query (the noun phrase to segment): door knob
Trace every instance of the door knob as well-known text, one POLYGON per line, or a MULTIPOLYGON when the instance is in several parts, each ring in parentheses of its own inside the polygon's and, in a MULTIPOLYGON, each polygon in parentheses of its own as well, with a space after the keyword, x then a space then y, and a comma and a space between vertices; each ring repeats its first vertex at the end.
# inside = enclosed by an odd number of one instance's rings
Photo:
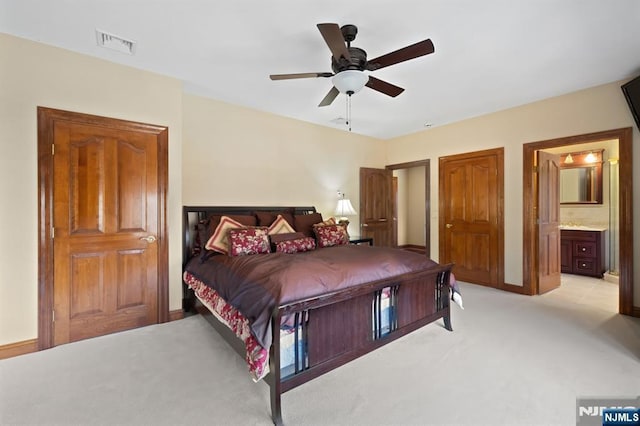
POLYGON ((156 237, 152 235, 144 237, 142 237, 138 238, 141 240, 143 240, 149 243, 152 243, 156 241, 156 237))
POLYGON ((453 224, 448 223, 444 226, 446 226, 446 228, 452 228, 453 226, 453 224))

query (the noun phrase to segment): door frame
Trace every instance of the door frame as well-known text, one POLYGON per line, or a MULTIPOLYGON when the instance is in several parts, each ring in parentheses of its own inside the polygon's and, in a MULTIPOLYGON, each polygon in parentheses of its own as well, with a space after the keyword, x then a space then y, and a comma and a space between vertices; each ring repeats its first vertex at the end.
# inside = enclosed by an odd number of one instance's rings
POLYGON ((38 158, 38 349, 43 350, 53 346, 54 339, 53 330, 54 282, 53 278, 54 250, 52 235, 53 213, 53 154, 52 150, 54 125, 56 121, 66 121, 81 124, 100 126, 120 130, 149 133, 156 135, 158 154, 158 231, 157 239, 158 249, 158 323, 166 322, 169 318, 168 281, 168 250, 166 212, 167 189, 168 185, 168 127, 97 116, 37 106, 37 116, 38 138, 37 144, 38 158))
POLYGON ((537 241, 535 237, 536 221, 536 215, 534 209, 534 183, 535 175, 533 166, 535 151, 545 149, 608 140, 617 139, 619 144, 619 181, 626 184, 619 186, 620 265, 619 286, 619 313, 640 316, 640 310, 634 313, 633 298, 633 221, 632 136, 632 128, 629 127, 598 132, 523 144, 523 293, 530 295, 536 294, 537 283, 538 261, 536 254, 537 241))
MULTIPOLYGON (((393 164, 385 166, 386 169, 391 170, 395 170, 406 169, 416 167, 425 167, 425 253, 426 257, 430 258, 431 232, 431 214, 430 191, 430 162, 429 158, 424 160, 419 160, 410 162, 393 164)), ((394 204, 395 200, 393 200, 394 204)))

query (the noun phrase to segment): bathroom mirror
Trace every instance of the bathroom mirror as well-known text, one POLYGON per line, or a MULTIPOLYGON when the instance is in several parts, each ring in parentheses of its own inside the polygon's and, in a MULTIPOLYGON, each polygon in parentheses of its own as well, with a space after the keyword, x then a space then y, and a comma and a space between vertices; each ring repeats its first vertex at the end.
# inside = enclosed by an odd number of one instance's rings
POLYGON ((592 151, 569 153, 561 155, 560 182, 560 204, 602 204, 602 150, 597 151, 592 151))

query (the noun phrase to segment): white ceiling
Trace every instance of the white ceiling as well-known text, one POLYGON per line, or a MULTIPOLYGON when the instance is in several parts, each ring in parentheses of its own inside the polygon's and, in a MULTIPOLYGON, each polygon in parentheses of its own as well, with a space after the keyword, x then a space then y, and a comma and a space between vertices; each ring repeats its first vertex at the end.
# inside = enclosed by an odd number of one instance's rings
POLYGON ((395 99, 366 88, 352 97, 352 131, 384 139, 423 130, 427 122, 436 126, 622 79, 640 74, 640 0, 325 0, 321 1, 287 0, 99 0, 0 0, 0 32, 6 33, 181 79, 187 92, 343 130, 346 126, 332 122, 346 115, 345 95, 340 95, 329 107, 316 107, 331 87, 331 80, 322 78, 270 81, 269 74, 331 71, 329 50, 315 24, 320 23, 356 24, 360 32, 352 45, 364 48, 370 59, 430 37, 436 53, 375 71, 371 75, 407 89, 395 99), (136 53, 132 56, 96 46, 96 28, 136 41, 136 53))

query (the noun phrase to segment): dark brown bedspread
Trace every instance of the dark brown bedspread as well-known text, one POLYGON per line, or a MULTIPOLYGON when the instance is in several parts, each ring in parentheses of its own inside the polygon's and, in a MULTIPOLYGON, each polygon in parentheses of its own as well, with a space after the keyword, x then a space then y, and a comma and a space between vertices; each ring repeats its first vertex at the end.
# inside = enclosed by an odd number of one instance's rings
POLYGON ((254 336, 263 347, 268 348, 272 339, 270 318, 274 308, 280 305, 330 293, 360 284, 372 282, 411 272, 429 269, 439 265, 425 256, 399 249, 354 245, 344 245, 295 254, 275 253, 233 257, 222 255, 213 256, 203 262, 199 256, 190 260, 184 269, 215 290, 230 304, 235 307, 248 319, 254 336))

